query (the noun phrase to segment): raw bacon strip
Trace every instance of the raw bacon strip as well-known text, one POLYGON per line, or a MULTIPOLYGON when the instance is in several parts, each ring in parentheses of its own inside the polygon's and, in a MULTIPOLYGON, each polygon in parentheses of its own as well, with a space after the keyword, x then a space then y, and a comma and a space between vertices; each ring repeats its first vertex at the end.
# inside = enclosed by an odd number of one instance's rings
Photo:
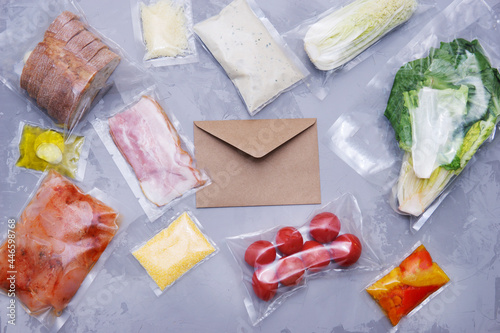
POLYGON ((206 182, 199 171, 192 166, 193 161, 189 154, 181 148, 181 143, 177 132, 164 113, 161 107, 155 100, 148 96, 143 96, 137 103, 127 110, 116 115, 108 120, 111 134, 116 145, 132 167, 140 183, 142 190, 147 198, 158 206, 162 206, 192 189, 202 185, 206 182))
MULTIPOLYGON (((16 254, 15 260, 16 282, 16 294, 32 314, 52 308, 58 313, 66 307, 93 266, 97 261, 117 231, 117 213, 109 207, 92 197, 81 192, 79 188, 55 171, 50 171, 33 198, 24 210, 15 228, 16 254)), ((8 258, 8 245, 7 241, 0 247, 0 289, 9 290, 8 272, 12 271, 8 258)))

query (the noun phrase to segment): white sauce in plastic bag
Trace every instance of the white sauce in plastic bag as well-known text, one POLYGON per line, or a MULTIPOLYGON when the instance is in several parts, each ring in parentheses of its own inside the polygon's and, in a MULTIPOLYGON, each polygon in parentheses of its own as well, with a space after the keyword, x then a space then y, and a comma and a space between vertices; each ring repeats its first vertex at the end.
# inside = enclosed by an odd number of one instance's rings
POLYGON ((253 115, 274 99, 282 92, 305 77, 303 73, 284 52, 245 0, 235 0, 217 15, 195 25, 194 29, 206 46, 221 65, 237 88, 245 103, 250 114, 253 115))

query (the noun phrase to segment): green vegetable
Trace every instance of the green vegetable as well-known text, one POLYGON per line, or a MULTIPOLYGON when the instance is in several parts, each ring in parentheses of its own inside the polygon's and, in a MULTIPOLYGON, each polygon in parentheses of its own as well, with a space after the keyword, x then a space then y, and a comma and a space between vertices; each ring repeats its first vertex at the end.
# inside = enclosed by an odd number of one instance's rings
POLYGON ((405 22, 411 17, 417 6, 417 0, 357 0, 321 19, 310 27, 304 39, 304 47, 310 59, 319 70, 331 70, 344 64, 358 55, 394 28, 405 22))
POLYGON ((400 147, 406 152, 401 169, 397 187, 397 194, 400 210, 416 216, 420 215, 437 197, 452 178, 460 173, 480 146, 492 133, 499 119, 500 111, 500 75, 497 69, 492 67, 483 49, 477 40, 470 42, 463 39, 457 39, 449 43, 441 43, 439 48, 431 49, 428 57, 410 62, 402 66, 396 75, 385 113, 393 128, 400 147))

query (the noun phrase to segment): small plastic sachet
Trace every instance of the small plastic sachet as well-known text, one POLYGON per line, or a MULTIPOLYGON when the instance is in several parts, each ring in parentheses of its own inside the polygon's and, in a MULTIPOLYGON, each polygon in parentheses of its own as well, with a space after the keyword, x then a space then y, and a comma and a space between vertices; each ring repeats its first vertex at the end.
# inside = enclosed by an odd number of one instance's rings
POLYGON ((146 65, 158 67, 172 65, 192 63, 198 61, 198 55, 194 40, 191 1, 187 0, 152 0, 140 1, 132 0, 131 3, 133 27, 137 48, 141 53, 143 60, 146 65))
POLYGON ((418 310, 422 304, 446 285, 450 280, 444 271, 433 261, 431 256, 423 244, 419 244, 417 248, 398 265, 390 270, 390 272, 383 276, 365 289, 380 306, 390 321, 393 326, 397 326, 401 319, 410 313, 418 310))
POLYGON ((160 295, 162 292, 195 266, 206 260, 217 252, 217 247, 202 231, 199 223, 193 215, 187 212, 183 212, 166 228, 162 230, 146 242, 138 247, 132 250, 133 255, 146 271, 156 284, 153 289, 156 295, 160 295))
POLYGON ((22 122, 19 129, 18 142, 19 157, 15 166, 42 172, 51 169, 55 170, 65 176, 80 180, 82 180, 84 175, 90 143, 84 136, 78 136, 73 134, 65 137, 64 133, 58 131, 50 128, 45 128, 22 122))

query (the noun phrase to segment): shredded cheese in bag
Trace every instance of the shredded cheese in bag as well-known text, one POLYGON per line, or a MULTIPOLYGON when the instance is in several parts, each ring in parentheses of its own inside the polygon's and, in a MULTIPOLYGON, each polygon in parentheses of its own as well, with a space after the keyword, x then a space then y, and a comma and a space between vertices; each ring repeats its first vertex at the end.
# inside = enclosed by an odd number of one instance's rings
POLYGON ((143 31, 143 37, 148 52, 145 57, 145 60, 162 57, 175 57, 184 54, 188 47, 188 35, 186 25, 186 19, 183 7, 174 5, 173 3, 167 0, 161 0, 156 3, 149 5, 141 4, 141 16, 143 31))
POLYGON ((206 238, 189 216, 185 211, 167 228, 161 231, 140 248, 133 252, 134 257, 138 260, 162 291, 174 282, 181 276, 206 257, 215 251, 214 247, 206 238))

